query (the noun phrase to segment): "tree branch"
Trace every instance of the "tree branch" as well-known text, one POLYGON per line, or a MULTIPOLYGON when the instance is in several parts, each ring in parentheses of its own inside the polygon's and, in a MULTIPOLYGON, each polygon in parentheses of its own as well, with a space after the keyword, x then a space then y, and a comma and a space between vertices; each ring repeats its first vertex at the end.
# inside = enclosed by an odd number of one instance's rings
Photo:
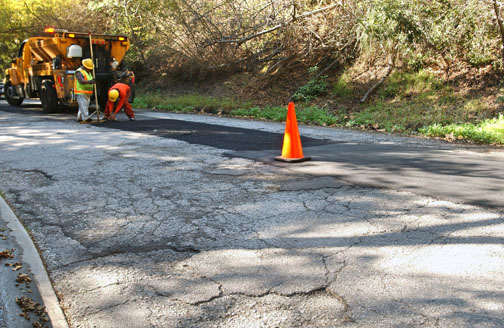
POLYGON ((212 42, 214 43, 236 43, 239 45, 250 40, 265 34, 267 34, 282 28, 297 20, 306 18, 313 15, 332 9, 340 5, 339 3, 314 10, 315 11, 306 12, 298 16, 292 18, 288 20, 270 28, 249 36, 243 38, 237 39, 223 39, 212 42))
POLYGON ((499 6, 500 6, 497 1, 498 0, 493 0, 493 5, 495 13, 499 27, 502 42, 501 49, 502 53, 501 54, 503 62, 504 60, 504 28, 501 17, 500 16, 500 10, 499 6))
POLYGON ((369 89, 360 101, 360 103, 363 103, 367 101, 369 97, 377 88, 383 84, 386 79, 391 73, 393 69, 394 66, 392 62, 390 62, 388 67, 386 71, 384 76, 375 84, 369 89))

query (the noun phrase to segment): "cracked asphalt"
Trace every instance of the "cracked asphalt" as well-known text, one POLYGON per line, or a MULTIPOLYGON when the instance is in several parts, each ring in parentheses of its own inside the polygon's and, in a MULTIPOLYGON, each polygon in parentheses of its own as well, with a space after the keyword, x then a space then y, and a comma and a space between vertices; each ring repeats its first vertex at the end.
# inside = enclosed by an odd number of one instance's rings
MULTIPOLYGON (((159 136, 78 124, 64 115, 47 116, 0 111, 0 190, 34 237, 71 327, 504 327, 504 216, 498 208, 487 208, 418 195, 408 191, 360 186, 331 176, 316 176, 250 159, 230 156, 228 150, 159 136)), ((347 137, 368 138, 366 142, 383 142, 379 138, 339 131, 347 137)), ((436 147, 440 144, 411 139, 412 147, 417 143, 436 147)), ((387 142, 397 140, 387 135, 387 142)))

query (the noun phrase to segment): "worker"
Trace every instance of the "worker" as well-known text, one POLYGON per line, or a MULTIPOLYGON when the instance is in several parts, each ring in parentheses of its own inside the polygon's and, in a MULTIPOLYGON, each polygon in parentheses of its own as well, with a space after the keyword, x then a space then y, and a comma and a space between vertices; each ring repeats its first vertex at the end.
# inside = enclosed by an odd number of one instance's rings
POLYGON ((131 89, 127 84, 121 83, 116 83, 109 89, 108 94, 108 100, 106 106, 104 116, 109 120, 115 120, 116 115, 123 107, 126 114, 131 121, 135 120, 135 115, 130 104, 129 104, 128 100, 131 94, 131 89))
POLYGON ((93 84, 95 84, 92 73, 94 66, 92 59, 88 58, 82 60, 82 66, 76 70, 75 75, 75 79, 74 92, 76 96, 79 107, 77 116, 77 120, 80 122, 87 120, 89 121, 89 106, 93 92, 93 84))

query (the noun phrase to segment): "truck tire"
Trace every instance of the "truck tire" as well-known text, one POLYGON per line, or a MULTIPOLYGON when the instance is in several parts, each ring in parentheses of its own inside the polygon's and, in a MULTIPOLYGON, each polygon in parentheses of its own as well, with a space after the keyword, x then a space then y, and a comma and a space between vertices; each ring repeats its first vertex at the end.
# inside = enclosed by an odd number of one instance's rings
POLYGON ((15 87, 13 86, 12 85, 11 81, 6 81, 5 85, 4 86, 4 92, 6 99, 9 104, 13 106, 17 106, 21 105, 24 99, 24 97, 18 95, 15 87))
POLYGON ((54 87, 54 83, 50 80, 44 80, 42 83, 41 88, 39 93, 42 106, 44 113, 55 113, 58 109, 58 100, 56 91, 54 87))

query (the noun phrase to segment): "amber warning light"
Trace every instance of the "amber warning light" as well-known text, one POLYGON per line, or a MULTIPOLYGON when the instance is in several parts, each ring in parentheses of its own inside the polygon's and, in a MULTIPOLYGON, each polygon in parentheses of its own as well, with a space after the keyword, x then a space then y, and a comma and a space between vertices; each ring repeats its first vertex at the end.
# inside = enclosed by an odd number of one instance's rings
POLYGON ((59 32, 61 33, 68 32, 67 30, 63 29, 56 29, 52 27, 48 27, 44 29, 44 32, 47 33, 51 34, 59 32))

